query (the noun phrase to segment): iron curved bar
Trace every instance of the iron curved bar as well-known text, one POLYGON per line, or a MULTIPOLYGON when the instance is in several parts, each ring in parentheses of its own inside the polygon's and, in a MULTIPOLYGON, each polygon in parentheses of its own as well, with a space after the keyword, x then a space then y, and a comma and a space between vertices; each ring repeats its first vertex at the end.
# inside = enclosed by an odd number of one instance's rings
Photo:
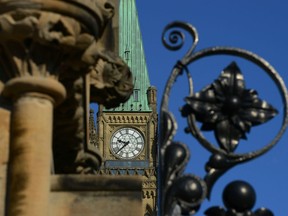
POLYGON ((284 82, 282 78, 272 66, 265 60, 256 54, 246 50, 238 48, 228 47, 214 47, 201 50, 195 53, 188 58, 183 58, 183 64, 187 65, 200 59, 208 56, 217 55, 231 55, 243 58, 252 62, 258 66, 265 71, 276 84, 281 95, 282 100, 284 107, 282 125, 273 140, 261 149, 252 152, 241 154, 227 153, 223 150, 215 147, 215 146, 205 139, 200 130, 196 125, 196 121, 193 115, 188 117, 189 125, 191 131, 197 140, 208 150, 213 153, 217 153, 224 154, 227 158, 234 159, 234 162, 244 162, 253 159, 262 155, 271 149, 277 143, 284 133, 287 127, 288 123, 288 114, 287 110, 288 104, 288 92, 284 82))
POLYGON ((178 50, 183 47, 185 39, 185 37, 184 33, 177 30, 174 30, 170 32, 169 37, 169 41, 167 41, 165 35, 172 29, 176 28, 180 28, 187 31, 192 37, 193 38, 193 42, 191 47, 187 52, 185 55, 185 57, 191 56, 198 43, 199 39, 198 33, 195 27, 188 23, 184 23, 180 21, 176 21, 167 25, 163 31, 162 36, 162 41, 164 45, 167 49, 174 50, 178 50), (179 41, 179 44, 176 43, 178 43, 179 41))
POLYGON ((183 68, 186 64, 184 63, 189 56, 191 56, 198 43, 199 39, 197 29, 190 24, 177 21, 176 21, 172 23, 168 25, 167 25, 162 34, 162 41, 164 45, 167 49, 175 51, 180 49, 182 48, 184 44, 185 36, 182 32, 173 30, 175 31, 170 32, 169 37, 169 41, 167 41, 165 36, 168 32, 170 30, 176 28, 181 28, 185 30, 192 36, 193 40, 191 48, 188 50, 181 61, 179 61, 172 71, 172 72, 168 80, 164 89, 164 92, 161 105, 161 109, 164 108, 168 110, 168 98, 173 84, 178 76, 178 75, 182 74, 183 68))
POLYGON ((183 47, 185 39, 183 32, 177 31, 171 31, 169 35, 169 40, 166 40, 165 35, 172 29, 177 28, 181 28, 185 30, 192 36, 193 40, 191 48, 187 51, 182 60, 178 61, 171 73, 165 86, 161 104, 160 112, 160 131, 165 131, 161 129, 162 126, 165 125, 164 120, 164 116, 169 114, 170 120, 170 124, 168 130, 166 130, 170 132, 169 138, 168 136, 166 140, 164 140, 164 136, 160 136, 160 145, 164 145, 163 148, 168 145, 169 145, 172 139, 171 138, 175 135, 177 128, 177 123, 174 118, 173 114, 169 110, 169 96, 174 83, 179 75, 181 75, 184 68, 188 77, 189 87, 189 94, 192 94, 193 90, 193 83, 192 78, 186 66, 182 61, 192 55, 193 52, 197 45, 199 40, 198 33, 195 27, 188 23, 184 23, 180 21, 176 21, 167 25, 163 31, 162 36, 162 41, 164 45, 167 49, 175 51, 180 49, 183 47))

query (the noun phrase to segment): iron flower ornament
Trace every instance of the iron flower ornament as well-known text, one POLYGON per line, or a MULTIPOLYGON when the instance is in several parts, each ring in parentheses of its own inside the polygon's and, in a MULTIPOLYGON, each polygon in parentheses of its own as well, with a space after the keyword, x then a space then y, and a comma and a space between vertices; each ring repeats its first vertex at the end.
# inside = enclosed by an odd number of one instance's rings
POLYGON ((203 123, 201 129, 207 131, 214 130, 215 136, 221 148, 225 150, 227 153, 232 152, 236 149, 240 139, 246 139, 246 133, 249 132, 251 127, 261 124, 271 119, 278 113, 276 109, 265 101, 258 98, 258 93, 252 89, 246 89, 243 75, 235 62, 233 62, 223 70, 217 80, 199 92, 198 92, 193 95, 185 98, 187 103, 182 110, 182 115, 187 116, 192 113, 196 116, 196 120, 203 123))

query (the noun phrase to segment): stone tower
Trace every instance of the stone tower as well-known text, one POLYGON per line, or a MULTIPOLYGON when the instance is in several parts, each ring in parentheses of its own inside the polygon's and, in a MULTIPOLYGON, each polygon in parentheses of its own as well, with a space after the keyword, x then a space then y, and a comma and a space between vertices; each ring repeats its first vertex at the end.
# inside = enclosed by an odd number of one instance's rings
POLYGON ((97 130, 97 142, 90 141, 90 144, 95 142, 103 159, 102 167, 98 174, 117 176, 125 175, 134 176, 141 176, 143 181, 143 212, 145 216, 151 215, 156 215, 156 169, 157 163, 156 159, 157 151, 156 153, 157 131, 156 88, 151 86, 147 70, 139 25, 135 0, 117 0, 113 3, 119 6, 119 13, 114 16, 114 35, 116 43, 115 46, 118 50, 119 54, 128 65, 133 73, 134 87, 134 91, 129 100, 116 108, 108 109, 102 106, 99 107, 96 126, 97 130))

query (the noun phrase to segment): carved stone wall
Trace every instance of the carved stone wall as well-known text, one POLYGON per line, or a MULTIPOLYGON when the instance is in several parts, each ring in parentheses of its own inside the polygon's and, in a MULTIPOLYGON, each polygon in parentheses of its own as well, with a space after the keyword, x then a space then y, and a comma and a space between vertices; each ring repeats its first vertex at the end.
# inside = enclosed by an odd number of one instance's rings
MULTIPOLYGON (((95 93, 91 100, 112 107, 128 99, 133 89, 131 72, 125 63, 116 55, 111 52, 111 48, 106 44, 113 44, 113 38, 110 37, 111 19, 114 13, 114 7, 109 1, 103 0, 10 0, 0 1, 0 114, 1 120, 0 129, 0 214, 11 216, 47 215, 50 204, 50 200, 55 194, 50 192, 50 181, 51 173, 65 174, 76 173, 90 173, 99 167, 101 160, 97 152, 91 152, 87 149, 88 131, 88 119, 90 96, 90 90, 95 93)), ((69 196, 79 199, 81 195, 74 194, 73 189, 69 196)), ((78 175, 81 180, 87 177, 78 175)))

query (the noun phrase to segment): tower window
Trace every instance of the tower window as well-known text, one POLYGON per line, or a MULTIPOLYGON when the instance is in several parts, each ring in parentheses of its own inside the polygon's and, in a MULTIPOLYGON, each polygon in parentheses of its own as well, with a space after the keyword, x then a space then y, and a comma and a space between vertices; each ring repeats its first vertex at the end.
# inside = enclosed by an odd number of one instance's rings
POLYGON ((134 101, 138 102, 139 100, 139 94, 140 90, 138 89, 134 89, 133 95, 134 101))
POLYGON ((130 51, 128 47, 128 45, 126 45, 126 48, 124 52, 124 57, 127 62, 130 58, 130 51))
POLYGON ((129 57, 130 51, 128 50, 124 52, 126 62, 127 61, 128 61, 130 57, 130 55, 129 57))

